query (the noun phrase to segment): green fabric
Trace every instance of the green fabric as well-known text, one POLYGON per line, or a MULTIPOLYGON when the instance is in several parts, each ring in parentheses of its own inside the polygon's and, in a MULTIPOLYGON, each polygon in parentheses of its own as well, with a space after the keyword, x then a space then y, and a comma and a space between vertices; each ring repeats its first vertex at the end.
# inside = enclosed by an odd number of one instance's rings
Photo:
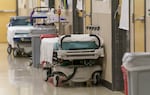
POLYGON ((55 43, 54 46, 54 50, 58 50, 59 48, 59 43, 55 43))
POLYGON ((68 9, 68 1, 66 0, 61 0, 62 6, 63 4, 64 9, 68 9))
POLYGON ((12 20, 10 23, 11 26, 31 26, 30 22, 26 19, 14 19, 16 20, 12 20))
POLYGON ((62 49, 65 50, 74 50, 87 49, 94 49, 98 48, 98 47, 95 42, 63 42, 62 45, 62 49))
POLYGON ((61 64, 61 66, 67 66, 71 65, 71 62, 69 61, 63 61, 61 64))

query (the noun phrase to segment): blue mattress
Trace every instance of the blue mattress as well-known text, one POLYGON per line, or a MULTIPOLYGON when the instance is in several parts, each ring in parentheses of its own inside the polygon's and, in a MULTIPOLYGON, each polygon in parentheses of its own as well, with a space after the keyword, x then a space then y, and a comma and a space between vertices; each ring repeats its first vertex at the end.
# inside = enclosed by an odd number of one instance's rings
POLYGON ((11 20, 9 26, 31 26, 31 23, 26 19, 13 19, 15 20, 11 20))
POLYGON ((94 42, 63 42, 62 45, 62 49, 65 50, 74 50, 87 49, 97 49, 98 47, 98 45, 94 42))

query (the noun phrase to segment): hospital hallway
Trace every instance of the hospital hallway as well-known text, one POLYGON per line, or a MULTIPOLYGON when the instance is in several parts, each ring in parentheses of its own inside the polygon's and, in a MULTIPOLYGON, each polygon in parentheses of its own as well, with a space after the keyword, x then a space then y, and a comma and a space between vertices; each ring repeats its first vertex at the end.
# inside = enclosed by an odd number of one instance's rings
POLYGON ((110 90, 106 88, 100 86, 96 87, 59 87, 55 87, 49 83, 44 82, 42 78, 42 70, 28 66, 29 59, 20 57, 21 58, 15 58, 11 55, 8 56, 7 51, 7 44, 0 44, 0 95, 124 95, 123 93, 119 92, 113 92, 110 90))

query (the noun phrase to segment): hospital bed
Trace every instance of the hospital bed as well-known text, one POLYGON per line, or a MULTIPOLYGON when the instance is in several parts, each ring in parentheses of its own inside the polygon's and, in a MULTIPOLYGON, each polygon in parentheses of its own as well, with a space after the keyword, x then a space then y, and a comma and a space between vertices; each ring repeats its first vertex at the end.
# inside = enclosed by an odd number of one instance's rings
POLYGON ((35 7, 31 13, 31 16, 30 17, 32 25, 50 25, 56 23, 54 22, 58 22, 58 18, 57 14, 55 14, 54 10, 55 12, 54 8, 51 8, 51 9, 48 7, 35 7))
POLYGON ((73 82, 85 82, 92 81, 93 84, 97 84, 99 83, 99 79, 101 79, 102 67, 102 62, 99 62, 101 58, 103 58, 104 57, 103 40, 100 36, 95 35, 91 34, 92 35, 86 34, 74 34, 70 35, 65 35, 60 37, 50 38, 43 38, 42 36, 41 49, 41 63, 43 67, 43 68, 47 70, 47 79, 45 80, 52 79, 54 85, 56 86, 60 86, 61 84, 73 82))
POLYGON ((34 28, 33 27, 30 22, 30 17, 26 16, 13 16, 15 17, 11 17, 10 20, 9 24, 7 26, 7 36, 8 46, 7 50, 8 54, 11 54, 13 50, 13 55, 16 56, 29 55, 30 57, 31 53, 31 39, 30 30, 34 28))

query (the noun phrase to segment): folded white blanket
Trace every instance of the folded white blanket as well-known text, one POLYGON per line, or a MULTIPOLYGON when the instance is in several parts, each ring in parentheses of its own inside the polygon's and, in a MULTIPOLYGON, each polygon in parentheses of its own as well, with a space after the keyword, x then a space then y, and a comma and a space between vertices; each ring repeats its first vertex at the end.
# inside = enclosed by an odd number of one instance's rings
POLYGON ((57 37, 55 38, 46 38, 42 39, 41 44, 40 57, 40 63, 42 63, 44 61, 52 63, 53 55, 53 51, 55 47, 55 44, 58 43, 58 39, 60 38, 57 37))

